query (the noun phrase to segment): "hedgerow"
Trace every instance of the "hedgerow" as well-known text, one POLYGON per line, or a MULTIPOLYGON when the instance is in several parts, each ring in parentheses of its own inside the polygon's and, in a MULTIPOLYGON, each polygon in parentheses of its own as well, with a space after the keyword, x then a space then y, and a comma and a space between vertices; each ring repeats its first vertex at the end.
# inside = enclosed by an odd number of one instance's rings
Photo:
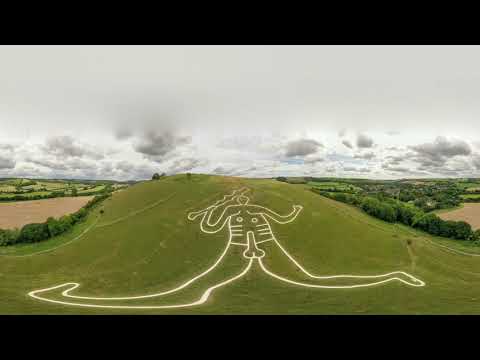
POLYGON ((360 208, 369 215, 391 223, 398 222, 424 231, 430 234, 459 240, 480 241, 480 230, 474 231, 469 223, 462 221, 446 221, 432 213, 426 213, 421 209, 411 204, 407 204, 400 201, 389 198, 380 199, 373 197, 359 194, 331 193, 313 188, 311 190, 316 193, 334 200, 353 205, 360 208))
POLYGON ((22 243, 33 243, 40 242, 67 232, 76 224, 84 220, 88 214, 89 211, 96 205, 110 196, 110 192, 95 196, 83 207, 76 212, 68 215, 65 215, 57 219, 50 217, 43 223, 38 223, 26 224, 20 229, 0 229, 0 246, 4 246, 22 243))

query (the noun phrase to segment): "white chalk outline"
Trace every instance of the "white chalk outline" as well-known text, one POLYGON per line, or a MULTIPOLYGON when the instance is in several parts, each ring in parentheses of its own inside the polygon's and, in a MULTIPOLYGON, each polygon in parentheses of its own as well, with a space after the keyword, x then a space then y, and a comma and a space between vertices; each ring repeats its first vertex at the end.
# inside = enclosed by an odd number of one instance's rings
POLYGON ((254 259, 250 259, 246 267, 242 272, 235 276, 208 288, 197 301, 191 303, 168 305, 160 305, 156 306, 152 305, 141 306, 129 305, 103 305, 79 303, 69 302, 50 299, 39 296, 36 294, 53 290, 63 287, 68 286, 70 287, 61 293, 65 297, 76 297, 68 293, 81 285, 78 283, 67 283, 55 286, 50 288, 32 291, 28 295, 39 300, 59 304, 71 306, 77 306, 93 308, 127 309, 166 309, 190 307, 200 305, 207 301, 212 291, 236 280, 242 277, 250 270, 253 260, 254 259))
MULTIPOLYGON (((157 293, 146 295, 133 296, 121 297, 95 297, 85 296, 71 295, 67 293, 65 296, 68 297, 78 299, 97 300, 101 301, 110 300, 130 300, 150 298, 157 297, 170 294, 178 291, 186 287, 195 281, 206 275, 212 271, 222 260, 227 253, 230 246, 229 242, 226 247, 220 256, 215 262, 212 266, 205 271, 182 284, 172 289, 165 291, 157 293)), ((60 286, 67 285, 65 284, 59 285, 60 286)))
POLYGON ((212 234, 221 231, 228 223, 229 237, 226 247, 218 259, 208 269, 173 289, 157 293, 147 295, 116 297, 97 297, 73 295, 69 293, 78 288, 81 284, 71 282, 43 289, 31 291, 28 295, 38 300, 65 305, 95 308, 138 309, 164 309, 189 307, 204 304, 213 290, 239 279, 249 271, 254 260, 257 260, 260 267, 266 274, 274 278, 294 285, 312 288, 335 289, 350 289, 374 286, 394 281, 399 281, 407 285, 417 287, 426 286, 424 282, 403 271, 397 271, 379 275, 341 275, 319 276, 313 275, 300 265, 281 245, 276 238, 267 218, 279 224, 286 224, 294 221, 304 207, 295 204, 291 213, 286 215, 281 215, 263 206, 249 204, 249 198, 244 195, 248 188, 241 188, 224 197, 205 209, 199 211, 191 212, 186 216, 192 221, 201 216, 200 225, 201 231, 207 234, 212 234), (247 247, 243 253, 244 258, 249 259, 248 264, 242 272, 235 276, 208 288, 198 300, 192 303, 164 305, 146 305, 142 306, 130 305, 109 305, 78 303, 50 299, 37 295, 46 292, 67 287, 61 294, 65 298, 100 301, 109 301, 132 300, 152 298, 174 293, 182 289, 211 272, 219 265, 227 253, 231 245, 247 247), (288 258, 292 262, 305 274, 310 278, 323 280, 332 279, 375 279, 386 278, 386 279, 363 284, 347 285, 328 285, 312 284, 294 281, 278 275, 267 269, 262 260, 265 255, 265 251, 257 247, 257 244, 273 241, 288 258), (265 222, 256 226, 260 236, 271 234, 271 239, 256 241, 253 231, 246 231, 247 243, 236 242, 232 241, 234 236, 243 236, 243 224, 231 224, 231 218, 242 213, 242 209, 231 213, 222 221, 231 207, 247 207, 246 212, 250 215, 259 215, 265 222), (217 208, 231 202, 237 203, 227 205, 215 222, 211 223, 212 214, 217 208), (400 278, 400 274, 411 281, 400 278), (251 211, 247 208, 256 210, 251 211))

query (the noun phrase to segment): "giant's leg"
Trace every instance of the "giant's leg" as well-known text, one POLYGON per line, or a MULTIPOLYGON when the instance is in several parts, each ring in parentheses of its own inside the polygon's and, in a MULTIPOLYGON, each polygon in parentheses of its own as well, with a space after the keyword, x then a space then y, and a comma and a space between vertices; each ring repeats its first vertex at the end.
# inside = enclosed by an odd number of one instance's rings
POLYGON ((426 285, 425 283, 408 273, 401 271, 397 271, 376 275, 349 274, 343 275, 328 275, 324 276, 314 275, 309 272, 281 246, 277 239, 272 240, 258 245, 264 250, 267 255, 283 256, 298 269, 297 274, 291 271, 289 272, 284 269, 279 267, 274 270, 270 269, 267 261, 263 258, 259 258, 259 265, 263 271, 272 277, 293 285, 316 288, 348 289, 373 286, 397 281, 407 285, 417 287, 426 285))
POLYGON ((243 251, 243 247, 234 246, 227 246, 225 253, 215 265, 193 278, 170 290, 159 290, 146 295, 115 297, 91 297, 78 294, 80 284, 72 282, 32 291, 28 295, 38 300, 64 305, 98 308, 137 309, 169 309, 189 307, 200 305, 206 302, 214 290, 233 282, 247 273, 251 266, 253 260, 242 257, 240 250, 243 251))

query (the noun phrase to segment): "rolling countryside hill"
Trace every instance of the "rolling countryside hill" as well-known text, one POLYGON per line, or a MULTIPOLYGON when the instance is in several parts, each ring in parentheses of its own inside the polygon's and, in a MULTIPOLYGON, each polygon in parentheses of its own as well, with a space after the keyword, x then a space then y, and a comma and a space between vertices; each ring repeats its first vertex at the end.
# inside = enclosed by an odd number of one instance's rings
POLYGON ((42 243, 16 246, 0 252, 0 313, 5 314, 233 314, 480 314, 480 255, 454 241, 438 239, 397 224, 388 224, 373 218, 352 207, 314 194, 307 185, 283 183, 273 180, 194 175, 190 179, 182 174, 158 180, 139 183, 113 195, 90 214, 88 219, 71 233, 42 243), (230 234, 227 225, 214 234, 200 228, 201 216, 189 216, 231 195, 236 190, 244 194, 253 210, 241 219, 231 208, 225 213, 238 223, 231 229, 245 228, 247 244, 262 214, 268 213, 270 229, 259 234, 273 234, 281 247, 268 240, 255 246, 232 245, 226 250, 230 234), (339 275, 368 276, 372 279, 349 278, 313 279, 308 273, 321 276, 339 275), (320 284, 345 288, 323 288, 307 286, 320 284), (360 287, 355 286, 392 279, 372 286, 360 287), (386 277, 371 277, 393 272, 403 272, 386 277), (179 291, 152 296, 179 287, 179 291), (460 250, 455 253, 444 246, 460 250), (175 305, 172 309, 157 307, 175 305))

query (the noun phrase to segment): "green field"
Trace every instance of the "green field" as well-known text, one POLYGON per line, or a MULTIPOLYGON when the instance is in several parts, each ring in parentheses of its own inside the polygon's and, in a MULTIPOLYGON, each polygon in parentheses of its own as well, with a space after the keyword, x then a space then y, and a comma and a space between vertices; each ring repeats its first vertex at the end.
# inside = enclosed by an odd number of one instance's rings
POLYGON ((79 189, 78 194, 94 192, 100 192, 104 190, 105 189, 105 185, 100 185, 98 186, 94 186, 90 188, 88 188, 84 190, 80 190, 79 189))
MULTIPOLYGON (((400 225, 388 224, 368 216, 353 207, 327 199, 310 191, 308 185, 293 185, 273 180, 256 180, 215 176, 195 175, 189 181, 184 174, 134 185, 115 194, 103 204, 104 214, 98 208, 90 214, 86 223, 80 225, 70 234, 41 243, 0 249, 0 314, 149 314, 465 314, 480 314, 480 258, 451 252, 440 246, 447 246, 479 255, 478 248, 462 246, 459 241, 434 238, 400 225), (30 291, 76 281, 81 286, 71 294, 93 297, 123 297, 157 293, 177 286, 212 266, 225 248, 229 236, 225 229, 214 235, 201 232, 198 221, 189 221, 186 214, 206 207, 242 186, 248 187, 250 202, 269 208, 280 214, 290 214, 293 205, 302 205, 303 209, 294 221, 285 225, 271 224, 280 244, 309 271, 317 275, 336 275, 341 274, 374 275, 403 270, 427 283, 424 287, 412 287, 396 281, 371 287, 351 289, 328 289, 308 288, 283 282, 269 276, 254 262, 251 269, 241 278, 215 290, 204 304, 194 307, 170 309, 110 309, 75 307, 44 302, 27 296, 30 291), (88 229, 81 238, 76 237, 88 229)), ((162 297, 136 300, 127 304, 143 306, 187 303, 198 300, 207 288, 239 273, 247 261, 242 255, 243 249, 239 248, 226 257, 218 269, 181 291, 162 297)), ((281 251, 266 243, 264 263, 272 271, 299 282, 309 281, 307 277, 295 267, 281 251)), ((113 303, 96 300, 95 304, 109 304, 113 303)), ((59 292, 54 299, 63 299, 59 292)), ((92 300, 78 300, 83 304, 92 300)))
POLYGON ((461 198, 468 199, 476 199, 480 198, 480 194, 463 194, 459 196, 463 197, 461 198))
POLYGON ((112 186, 111 189, 114 190, 120 189, 129 186, 126 184, 111 182, 104 182, 88 181, 84 182, 77 180, 39 180, 17 179, 5 179, 0 181, 0 201, 9 199, 17 196, 17 200, 28 200, 37 196, 51 197, 55 193, 63 192, 65 196, 72 196, 72 189, 77 189, 77 196, 99 194, 106 190, 107 186, 107 183, 112 186))
POLYGON ((474 182, 469 182, 457 181, 456 183, 458 187, 459 187, 464 190, 468 190, 471 188, 478 188, 480 187, 480 183, 474 182))
POLYGON ((315 182, 311 181, 313 182, 308 182, 307 185, 317 188, 321 190, 328 189, 334 189, 338 191, 361 191, 361 188, 357 187, 357 186, 345 183, 329 181, 327 182, 315 182))

